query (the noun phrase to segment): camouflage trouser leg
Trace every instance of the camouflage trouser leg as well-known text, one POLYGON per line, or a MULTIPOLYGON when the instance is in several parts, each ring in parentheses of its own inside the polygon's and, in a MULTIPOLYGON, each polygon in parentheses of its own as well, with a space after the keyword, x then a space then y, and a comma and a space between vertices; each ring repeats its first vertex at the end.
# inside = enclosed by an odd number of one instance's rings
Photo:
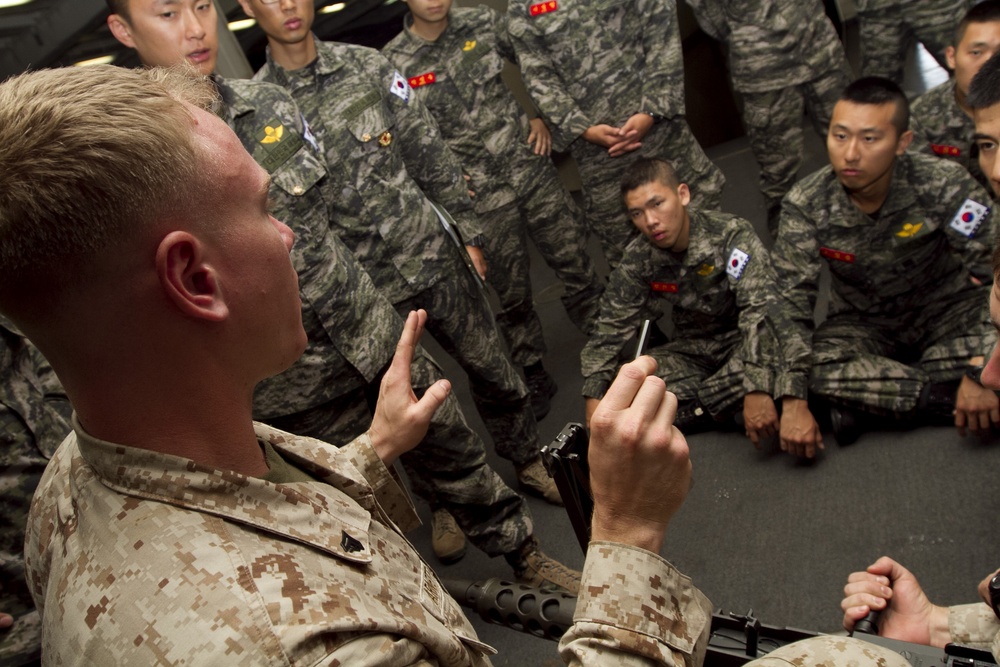
POLYGON ((531 410, 527 387, 516 371, 504 348, 487 305, 470 275, 460 270, 413 297, 394 304, 403 317, 411 310, 424 308, 428 314, 426 329, 462 367, 468 375, 473 399, 500 456, 520 465, 529 462, 539 455, 537 423, 531 410))
POLYGON ((540 320, 534 308, 530 275, 530 264, 524 223, 516 204, 512 203, 481 216, 484 222, 486 244, 485 248, 488 265, 487 280, 496 291, 500 302, 500 310, 496 315, 496 322, 509 347, 513 361, 522 367, 540 362, 546 351, 540 320))
POLYGON ((818 327, 813 337, 813 365, 810 376, 810 391, 838 402, 864 407, 875 413, 907 413, 916 407, 923 387, 926 383, 961 379, 970 358, 986 351, 990 335, 985 314, 988 288, 971 288, 949 298, 930 303, 920 314, 919 319, 890 321, 858 316, 838 316, 827 320, 818 327))
POLYGON ((594 233, 599 239, 608 262, 613 268, 620 261, 624 247, 637 232, 626 215, 620 191, 620 181, 627 167, 641 156, 665 159, 673 165, 681 181, 689 185, 692 195, 692 206, 704 209, 718 209, 725 180, 721 170, 708 159, 682 116, 655 124, 644 138, 640 149, 616 158, 609 157, 606 149, 579 139, 570 146, 580 172, 586 213, 594 233))
POLYGON ((547 156, 532 156, 514 168, 514 183, 520 210, 526 222, 528 233, 544 260, 565 287, 561 300, 569 318, 582 332, 589 333, 599 312, 599 303, 603 288, 587 250, 587 230, 583 212, 560 183, 555 166, 547 156))
MULTIPOLYGON (((419 446, 401 457, 400 462, 409 477, 413 491, 435 508, 447 509, 473 544, 491 556, 507 553, 519 547, 532 533, 532 522, 529 510, 521 496, 507 486, 499 476, 485 461, 485 444, 467 424, 456 397, 452 393, 432 418, 427 434, 419 446)), ((345 444, 368 429, 382 374, 373 382, 308 411, 268 420, 272 426, 291 432, 317 438, 336 445, 345 444)), ((422 350, 414 359, 411 369, 411 381, 416 394, 421 397, 429 386, 442 377, 440 369, 422 350)))
POLYGON ((41 626, 25 579, 23 555, 25 530, 30 503, 47 463, 46 459, 38 449, 31 431, 16 411, 0 403, 0 504, 4 508, 0 514, 0 611, 11 614, 15 619, 12 629, 0 632, 0 664, 21 664, 33 658, 38 659, 41 653, 41 626))
POLYGON ((846 69, 835 69, 807 83, 778 90, 756 93, 743 93, 744 118, 752 151, 760 167, 760 182, 768 217, 768 226, 772 238, 776 237, 781 201, 797 180, 803 152, 802 115, 805 106, 818 133, 825 138, 836 99, 849 81, 846 69))
POLYGON ((954 31, 965 12, 972 4, 967 0, 933 0, 920 2, 907 2, 905 6, 875 11, 867 10, 859 6, 858 16, 862 55, 861 70, 864 76, 878 75, 889 78, 901 85, 907 52, 916 40, 921 41, 942 67, 948 68, 944 53, 946 47, 952 43, 954 31))
POLYGON ((706 410, 716 419, 726 419, 742 408, 742 401, 745 394, 743 379, 743 363, 735 352, 740 340, 739 331, 712 338, 674 340, 666 344, 649 350, 648 354, 656 360, 658 365, 657 375, 666 382, 667 389, 677 395, 679 401, 697 399, 706 410))
POLYGON ((802 117, 804 106, 804 99, 796 86, 758 93, 743 93, 743 116, 751 149, 760 168, 760 188, 765 201, 768 228, 772 238, 776 237, 781 200, 796 181, 803 151, 802 117))

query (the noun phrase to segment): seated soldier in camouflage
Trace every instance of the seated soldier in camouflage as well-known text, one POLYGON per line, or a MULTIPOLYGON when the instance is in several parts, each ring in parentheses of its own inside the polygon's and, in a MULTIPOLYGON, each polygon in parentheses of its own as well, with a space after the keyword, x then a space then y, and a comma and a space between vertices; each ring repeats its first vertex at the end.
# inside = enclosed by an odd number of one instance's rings
POLYGON ((980 70, 972 81, 967 102, 972 110, 975 127, 974 139, 978 150, 978 162, 981 171, 988 182, 995 200, 1000 200, 1000 162, 997 158, 1000 150, 1000 55, 994 54, 980 70))
POLYGON ((25 579, 23 556, 24 535, 31 499, 50 457, 70 430, 68 401, 46 361, 34 346, 14 329, 13 325, 0 315, 0 640, 0 664, 16 667, 38 663, 41 652, 41 623, 25 579))
POLYGON ((776 393, 783 398, 781 433, 783 447, 796 454, 810 456, 823 444, 818 425, 807 402, 810 396, 824 399, 811 407, 830 411, 833 434, 841 444, 852 442, 879 417, 909 421, 920 415, 937 415, 954 421, 960 433, 983 430, 1000 421, 997 397, 971 377, 995 341, 984 304, 993 276, 988 258, 997 232, 988 195, 963 167, 929 156, 905 152, 913 136, 908 129, 908 103, 900 88, 887 79, 869 76, 846 87, 835 107, 827 142, 831 164, 798 183, 784 200, 777 242, 772 251, 783 336, 784 368, 776 382, 776 393), (813 325, 819 274, 825 262, 832 276, 829 312, 824 323, 813 325))
POLYGON ((686 184, 680 183, 670 163, 643 157, 627 168, 620 189, 631 221, 641 233, 627 245, 621 263, 613 270, 603 297, 597 325, 580 355, 588 422, 621 363, 639 323, 658 298, 673 304, 674 339, 647 352, 658 361, 658 374, 680 401, 675 424, 687 433, 732 424, 741 409, 746 432, 756 446, 762 438, 777 433, 778 417, 771 395, 772 383, 773 332, 768 312, 773 278, 767 253, 749 222, 726 213, 689 208, 690 193, 686 184))
POLYGON ((970 8, 956 30, 953 45, 947 47, 946 56, 954 75, 951 79, 928 91, 912 101, 911 118, 914 139, 909 150, 937 155, 962 165, 985 187, 989 185, 979 166, 973 137, 974 131, 973 113, 967 102, 968 89, 971 81, 980 68, 1000 47, 1000 0, 986 0, 970 8))

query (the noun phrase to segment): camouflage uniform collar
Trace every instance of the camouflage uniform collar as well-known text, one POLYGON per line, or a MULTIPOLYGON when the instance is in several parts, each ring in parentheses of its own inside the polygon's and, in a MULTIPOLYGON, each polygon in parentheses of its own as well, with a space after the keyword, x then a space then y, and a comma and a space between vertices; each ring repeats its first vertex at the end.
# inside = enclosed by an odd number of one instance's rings
POLYGON ((706 259, 714 256, 720 248, 716 247, 719 239, 717 235, 712 233, 714 228, 710 225, 706 214, 696 208, 688 207, 687 210, 690 222, 688 246, 682 258, 682 265, 686 267, 700 266, 706 259))
MULTIPOLYGON (((262 531, 307 544, 342 559, 358 563, 369 563, 372 559, 369 538, 371 514, 364 506, 373 507, 372 492, 359 471, 349 465, 343 470, 324 469, 321 479, 338 481, 338 488, 309 484, 275 484, 229 471, 198 464, 188 459, 104 441, 89 435, 73 414, 72 423, 79 452, 104 486, 128 496, 161 502, 255 527, 262 531)), ((274 448, 293 461, 310 460, 317 447, 333 448, 320 442, 284 433, 255 423, 258 438, 268 440, 274 448)), ((323 469, 319 463, 313 463, 315 470, 323 469)))
MULTIPOLYGON (((256 107, 252 104, 248 98, 241 94, 220 75, 214 73, 210 78, 219 93, 222 103, 218 115, 229 124, 233 119, 247 113, 256 111, 256 107)), ((242 80, 242 84, 251 84, 251 80, 242 80)))
POLYGON ((413 17, 412 13, 408 13, 403 20, 404 25, 403 30, 400 34, 400 39, 394 41, 393 47, 401 53, 414 54, 423 47, 431 47, 445 43, 450 35, 455 31, 454 24, 457 21, 454 8, 449 12, 448 19, 448 24, 439 36, 437 40, 428 40, 424 38, 412 31, 413 17))

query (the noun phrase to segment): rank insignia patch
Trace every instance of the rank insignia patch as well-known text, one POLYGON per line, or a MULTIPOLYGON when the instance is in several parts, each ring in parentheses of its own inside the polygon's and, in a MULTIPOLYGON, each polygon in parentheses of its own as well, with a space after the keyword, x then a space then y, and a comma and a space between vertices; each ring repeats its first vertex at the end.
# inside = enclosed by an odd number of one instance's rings
POLYGON ((426 85, 432 84, 436 82, 436 77, 434 72, 429 72, 409 78, 408 83, 411 88, 417 88, 426 85))
POLYGON ((261 138, 260 143, 267 144, 280 142, 284 133, 284 129, 283 125, 277 125, 276 127, 268 126, 264 127, 264 136, 261 138))
POLYGON ((821 247, 819 251, 822 257, 837 261, 842 261, 848 263, 855 263, 855 255, 853 254, 825 247, 821 247))
POLYGON ((712 274, 715 269, 715 265, 703 264, 696 270, 697 275, 702 277, 706 277, 712 274))
POLYGON ((557 0, 548 0, 547 2, 543 2, 531 5, 529 9, 531 17, 533 17, 548 13, 555 12, 558 8, 557 0))
POLYGON ((668 283, 656 281, 652 281, 650 284, 653 291, 657 292, 672 293, 678 293, 678 287, 677 283, 668 283))
POLYGON ((932 150, 936 155, 944 157, 956 157, 961 155, 961 151, 958 147, 949 145, 937 144, 932 143, 930 146, 932 150))
POLYGON ((475 47, 477 42, 474 40, 468 40, 470 41, 466 41, 465 45, 464 45, 462 50, 466 52, 473 50, 475 47))
POLYGON ((911 238, 918 235, 920 231, 924 229, 924 222, 907 222, 894 232, 895 236, 901 238, 911 238))
POLYGON ((390 87, 390 92, 406 102, 409 100, 411 90, 405 78, 397 71, 394 74, 393 80, 390 87))
POLYGON ((966 199, 950 223, 950 227, 969 238, 974 237, 986 216, 990 213, 990 208, 984 205, 970 199, 966 199))
POLYGON ((253 157, 268 173, 272 173, 294 155, 304 144, 303 138, 298 134, 293 126, 288 128, 276 119, 272 119, 263 127, 257 131, 256 136, 258 142, 253 151, 253 157))
POLYGON ((748 254, 738 248, 733 248, 726 267, 726 271, 728 275, 738 280, 741 276, 750 258, 748 254))

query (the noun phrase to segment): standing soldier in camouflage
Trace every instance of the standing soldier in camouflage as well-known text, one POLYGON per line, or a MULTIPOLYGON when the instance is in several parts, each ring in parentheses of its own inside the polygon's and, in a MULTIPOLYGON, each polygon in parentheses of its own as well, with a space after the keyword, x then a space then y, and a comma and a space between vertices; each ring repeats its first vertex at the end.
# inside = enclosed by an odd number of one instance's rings
MULTIPOLYGON (((310 31, 315 9, 310 0, 281 0, 280 4, 252 0, 243 6, 269 36, 268 61, 254 79, 277 83, 292 94, 323 151, 332 189, 339 195, 328 202, 331 223, 382 292, 401 313, 421 307, 429 312, 428 330, 468 373, 473 397, 499 454, 514 463, 521 487, 556 504, 561 500, 541 461, 537 425, 530 406, 529 394, 505 350, 485 300, 464 265, 461 252, 443 231, 430 198, 452 213, 465 240, 481 246, 482 236, 459 165, 441 137, 437 125, 401 75, 378 52, 359 46, 318 42, 310 31)), ((469 250, 482 275, 486 272, 478 246, 469 250)))
POLYGON ((972 81, 967 102, 972 109, 975 126, 975 141, 978 151, 980 168, 988 182, 995 201, 1000 200, 1000 162, 997 158, 1000 147, 1000 56, 994 54, 972 81))
POLYGON ((849 81, 849 68, 843 46, 820 0, 688 0, 702 30, 728 46, 730 77, 743 102, 743 117, 753 153, 760 167, 761 191, 765 200, 769 232, 775 237, 782 198, 796 181, 803 154, 802 114, 805 107, 818 133, 825 137, 833 107, 840 92, 849 81))
POLYGON ((494 268, 509 267, 508 271, 492 271, 490 281, 497 288, 504 311, 496 316, 504 331, 514 333, 516 322, 532 323, 530 340, 510 341, 513 360, 522 366, 534 400, 547 397, 555 386, 539 366, 545 349, 539 321, 532 308, 525 229, 566 288, 562 301, 570 318, 584 334, 590 331, 597 312, 601 286, 586 249, 586 227, 580 210, 559 183, 558 175, 549 157, 551 136, 540 117, 529 121, 500 77, 505 60, 515 60, 503 17, 486 6, 452 9, 451 0, 407 0, 411 13, 405 18, 403 31, 383 48, 383 53, 397 66, 438 122, 442 135, 470 177, 476 211, 484 222, 485 249, 494 268))
POLYGON ((987 193, 962 167, 930 156, 905 153, 913 135, 908 129, 908 102, 900 89, 888 79, 872 77, 857 80, 845 89, 834 111, 827 143, 831 164, 798 183, 784 200, 778 238, 771 255, 777 278, 777 297, 783 320, 785 367, 777 381, 776 395, 784 397, 781 427, 782 446, 795 454, 811 456, 822 442, 816 422, 806 402, 810 394, 829 401, 834 435, 842 445, 855 441, 864 428, 862 415, 896 418, 938 414, 953 420, 960 432, 985 430, 1000 420, 1000 405, 995 394, 971 378, 995 342, 985 305, 992 277, 990 254, 997 232, 987 193), (832 277, 829 315, 814 331, 814 311, 820 267, 826 262, 832 277))
POLYGON ((25 578, 23 555, 24 537, 30 502, 47 463, 60 443, 70 431, 68 401, 46 361, 30 342, 14 330, 13 325, 0 316, 0 508, 0 645, 0 664, 16 667, 38 663, 41 653, 41 624, 25 578))
POLYGON ((866 76, 883 76, 902 86, 906 56, 917 41, 922 43, 943 69, 949 67, 945 52, 952 39, 954 31, 965 12, 972 4, 972 0, 856 0, 861 46, 861 73, 866 76))
POLYGON ((656 298, 673 304, 674 340, 646 352, 658 362, 658 374, 680 401, 674 424, 686 433, 732 424, 741 408, 747 434, 755 444, 778 431, 778 417, 771 394, 774 333, 768 312, 773 300, 771 293, 774 280, 767 253, 749 222, 722 212, 702 211, 689 207, 690 193, 667 162, 642 158, 631 165, 622 180, 621 191, 631 221, 642 234, 627 246, 621 263, 613 271, 603 298, 598 326, 580 355, 588 421, 610 385, 637 326, 656 298))
POLYGON ((912 124, 914 135, 911 150, 934 154, 962 165, 985 187, 989 185, 979 166, 973 138, 975 130, 971 109, 966 102, 970 82, 983 64, 1000 48, 1000 0, 985 0, 968 11, 957 28, 952 45, 947 47, 946 52, 949 67, 955 72, 952 78, 918 97, 912 104, 912 124))
MULTIPOLYGON (((396 347, 404 323, 330 227, 327 202, 335 197, 315 139, 286 90, 265 82, 213 79, 223 101, 223 116, 249 152, 271 175, 272 212, 287 220, 298 238, 290 256, 299 275, 303 322, 310 342, 304 354, 290 369, 259 384, 254 399, 254 416, 285 430, 335 443, 347 442, 361 435, 372 421, 371 406, 396 347), (280 141, 265 141, 280 132, 280 141)), ((422 447, 407 453, 402 462, 415 491, 443 515, 435 520, 434 552, 446 560, 455 560, 465 553, 464 539, 449 510, 476 546, 493 556, 504 555, 521 580, 573 588, 579 576, 538 550, 527 505, 485 462, 485 445, 465 421, 456 398, 449 395, 435 414, 422 447)), ((215 8, 198 17, 198 3, 177 10, 185 21, 175 21, 170 29, 148 20, 155 5, 149 0, 130 0, 124 3, 109 3, 113 12, 108 22, 113 32, 137 50, 144 64, 166 66, 181 62, 189 50, 205 54, 201 71, 211 73, 217 57, 215 8), (187 34, 204 35, 194 50, 183 36, 187 34), (199 31, 186 30, 182 23, 200 24, 199 31)), ((413 386, 420 395, 441 378, 440 370, 419 346, 411 368, 413 386)))
POLYGON ((691 186, 693 203, 703 210, 718 208, 725 177, 708 159, 685 121, 683 62, 674 0, 627 0, 616 2, 585 0, 511 0, 508 10, 510 34, 525 81, 540 113, 552 130, 554 150, 571 152, 579 168, 587 217, 612 267, 617 264, 636 229, 624 222, 619 183, 627 167, 640 156, 657 157, 672 161, 681 180, 691 186))

